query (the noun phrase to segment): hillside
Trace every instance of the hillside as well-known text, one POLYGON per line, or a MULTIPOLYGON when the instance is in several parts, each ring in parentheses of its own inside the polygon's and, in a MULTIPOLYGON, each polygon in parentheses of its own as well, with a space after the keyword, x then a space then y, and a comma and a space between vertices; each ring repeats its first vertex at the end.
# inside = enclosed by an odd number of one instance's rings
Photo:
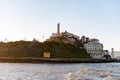
POLYGON ((16 42, 11 42, 5 43, 1 42, 0 45, 0 57, 41 57, 41 58, 43 57, 43 53, 46 52, 50 52, 51 54, 51 58, 91 58, 86 52, 84 49, 81 49, 78 47, 73 46, 73 45, 61 43, 55 42, 45 42, 43 43, 35 41, 36 42, 30 41, 14 41, 16 42))

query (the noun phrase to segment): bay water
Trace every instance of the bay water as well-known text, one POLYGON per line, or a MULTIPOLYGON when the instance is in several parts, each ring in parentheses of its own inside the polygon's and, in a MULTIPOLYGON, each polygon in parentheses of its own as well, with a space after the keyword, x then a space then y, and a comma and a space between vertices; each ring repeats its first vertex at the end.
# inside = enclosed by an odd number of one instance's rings
POLYGON ((56 63, 38 63, 40 64, 32 63, 0 63, 0 80, 120 80, 120 63, 69 63, 71 64, 67 63, 62 64, 56 63))

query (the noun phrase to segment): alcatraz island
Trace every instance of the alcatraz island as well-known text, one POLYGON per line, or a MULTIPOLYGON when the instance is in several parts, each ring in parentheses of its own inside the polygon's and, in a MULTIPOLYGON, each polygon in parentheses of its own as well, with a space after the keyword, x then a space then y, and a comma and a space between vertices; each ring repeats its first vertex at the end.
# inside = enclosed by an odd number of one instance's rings
POLYGON ((46 62, 53 62, 66 63, 87 62, 94 62, 92 63, 101 62, 112 62, 116 60, 112 59, 112 56, 108 54, 108 50, 103 50, 103 44, 99 42, 99 40, 95 38, 90 39, 89 37, 81 36, 81 39, 79 36, 75 35, 72 33, 66 31, 64 32, 60 32, 60 23, 58 23, 57 26, 57 32, 52 34, 49 38, 50 39, 46 39, 44 42, 40 42, 34 38, 33 41, 27 41, 23 40, 12 42, 0 42, 0 62, 28 62, 32 63, 33 62, 37 63, 46 62))

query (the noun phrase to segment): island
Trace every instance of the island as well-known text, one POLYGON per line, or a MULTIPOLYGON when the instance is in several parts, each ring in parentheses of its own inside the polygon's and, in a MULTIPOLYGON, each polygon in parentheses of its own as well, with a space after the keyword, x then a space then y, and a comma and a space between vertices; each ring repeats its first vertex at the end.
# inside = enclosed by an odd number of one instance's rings
POLYGON ((92 63, 109 62, 113 62, 114 60, 110 59, 112 60, 104 60, 92 59, 92 57, 87 53, 85 49, 81 49, 77 47, 70 44, 59 43, 55 42, 46 42, 42 43, 37 41, 14 41, 16 42, 11 42, 5 43, 1 42, 0 45, 0 62, 8 62, 25 63, 41 63, 45 62, 60 63, 81 63, 79 62, 86 63, 90 62, 92 63), (48 57, 44 56, 44 53, 46 52, 50 53, 50 56, 48 57))
POLYGON ((58 23, 57 26, 57 31, 56 33, 52 33, 52 37, 51 35, 49 38, 42 42, 40 42, 34 38, 32 41, 21 40, 17 41, 1 42, 0 43, 0 62, 28 62, 33 63, 31 62, 37 63, 46 62, 50 62, 67 63, 75 63, 82 62, 84 63, 89 62, 93 63, 110 62, 115 62, 116 60, 111 58, 111 56, 106 52, 108 52, 107 50, 103 50, 103 46, 99 41, 98 39, 89 39, 88 37, 82 36, 80 39, 79 36, 75 35, 72 33, 66 31, 64 32, 60 32, 60 23, 58 23))

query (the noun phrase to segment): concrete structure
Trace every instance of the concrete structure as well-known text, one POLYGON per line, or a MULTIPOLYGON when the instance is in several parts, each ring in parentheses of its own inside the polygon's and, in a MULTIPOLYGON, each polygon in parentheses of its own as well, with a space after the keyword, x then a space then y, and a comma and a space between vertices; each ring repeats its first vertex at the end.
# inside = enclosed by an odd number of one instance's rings
POLYGON ((104 58, 105 52, 104 54, 103 45, 101 42, 100 44, 98 39, 91 39, 90 42, 84 44, 84 48, 86 49, 87 53, 91 55, 94 59, 100 59, 104 58))
POLYGON ((58 23, 57 26, 57 33, 52 33, 52 36, 50 36, 50 39, 60 37, 64 34, 62 33, 60 33, 60 23, 58 23))
POLYGON ((52 33, 52 37, 51 35, 50 38, 45 41, 52 41, 61 42, 62 40, 63 43, 68 44, 68 43, 74 45, 74 44, 77 38, 77 40, 79 40, 79 36, 73 34, 66 31, 64 32, 60 32, 60 23, 58 23, 57 26, 57 33, 52 33), (60 39, 61 37, 61 40, 60 39))
POLYGON ((84 36, 81 37, 81 42, 84 43, 87 41, 85 39, 87 38, 84 36))
POLYGON ((69 38, 75 38, 79 40, 79 36, 73 34, 66 31, 64 33, 63 31, 63 36, 69 38))
POLYGON ((57 32, 59 35, 60 31, 60 23, 58 23, 57 26, 57 32))
POLYGON ((81 42, 84 43, 86 43, 90 41, 89 37, 85 37, 84 34, 81 38, 81 42))
POLYGON ((79 40, 79 36, 73 34, 66 31, 62 33, 63 35, 62 34, 63 40, 63 42, 66 44, 70 44, 74 45, 74 44, 77 38, 77 40, 79 40))

